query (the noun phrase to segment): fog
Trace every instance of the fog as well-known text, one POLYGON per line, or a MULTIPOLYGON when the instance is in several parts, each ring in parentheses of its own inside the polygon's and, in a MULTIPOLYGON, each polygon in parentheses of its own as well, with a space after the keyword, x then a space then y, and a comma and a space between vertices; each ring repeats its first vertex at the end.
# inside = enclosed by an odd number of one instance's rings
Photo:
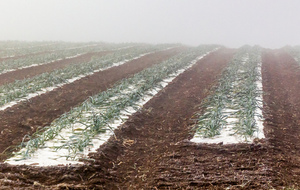
POLYGON ((81 42, 85 41, 124 42, 169 43, 181 43, 194 46, 202 44, 221 44, 230 47, 238 47, 246 44, 253 45, 257 44, 265 47, 276 48, 288 45, 300 45, 300 1, 296 0, 0 0, 0 21, 1 25, 0 40, 52 41, 68 41, 81 42))

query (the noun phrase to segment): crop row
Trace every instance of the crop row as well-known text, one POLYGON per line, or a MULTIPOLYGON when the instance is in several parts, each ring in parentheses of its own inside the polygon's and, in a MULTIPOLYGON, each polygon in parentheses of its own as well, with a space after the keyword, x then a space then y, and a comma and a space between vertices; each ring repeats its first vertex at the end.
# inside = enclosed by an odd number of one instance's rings
POLYGON ((129 108, 138 109, 140 108, 139 101, 147 96, 152 95, 151 92, 154 89, 162 89, 161 82, 168 78, 178 74, 179 70, 186 68, 195 62, 196 57, 204 54, 213 49, 213 46, 202 46, 195 49, 190 49, 190 51, 182 53, 167 60, 159 64, 144 70, 136 74, 132 78, 124 79, 113 86, 113 88, 92 97, 91 97, 79 106, 73 109, 56 120, 42 133, 38 132, 31 137, 26 136, 24 139, 31 139, 27 142, 22 143, 23 149, 17 154, 25 158, 29 156, 40 147, 45 147, 46 142, 57 137, 56 144, 53 140, 50 144, 52 144, 52 149, 57 150, 63 149, 68 150, 67 158, 76 158, 77 154, 82 152, 86 146, 90 145, 93 138, 100 133, 105 133, 106 131, 111 129, 109 124, 113 123, 115 120, 122 119, 122 113, 126 112, 129 108), (72 132, 67 136, 61 136, 61 130, 67 128, 72 132))
POLYGON ((214 92, 204 100, 202 107, 205 111, 202 113, 197 114, 197 121, 195 126, 196 136, 199 136, 203 138, 212 138, 219 135, 223 132, 227 132, 231 136, 235 135, 241 137, 240 139, 247 141, 253 137, 259 131, 257 120, 262 117, 257 110, 261 108, 262 102, 261 98, 262 90, 258 81, 260 81, 260 63, 261 61, 259 48, 251 48, 246 46, 240 49, 223 73, 218 86, 215 87, 214 92))
POLYGON ((109 47, 103 46, 84 46, 86 47, 70 48, 57 51, 53 51, 48 53, 41 54, 28 56, 24 58, 14 59, 9 59, 4 61, 0 63, 0 74, 18 69, 35 66, 50 63, 52 62, 70 58, 74 57, 90 52, 97 52, 102 51, 111 50, 124 47, 125 46, 113 46, 109 47))
POLYGON ((1 50, 0 54, 0 58, 6 57, 10 57, 15 56, 22 55, 35 52, 44 51, 55 49, 57 49, 64 46, 69 46, 74 45, 76 44, 61 42, 31 42, 11 41, 0 41, 0 50, 1 50))
POLYGON ((41 52, 48 52, 65 50, 69 49, 69 50, 73 49, 89 47, 98 46, 112 46, 110 45, 116 46, 117 44, 94 43, 77 43, 57 42, 22 42, 14 42, 16 43, 10 42, 0 42, 0 58, 6 58, 20 56, 29 54, 33 54, 41 52))

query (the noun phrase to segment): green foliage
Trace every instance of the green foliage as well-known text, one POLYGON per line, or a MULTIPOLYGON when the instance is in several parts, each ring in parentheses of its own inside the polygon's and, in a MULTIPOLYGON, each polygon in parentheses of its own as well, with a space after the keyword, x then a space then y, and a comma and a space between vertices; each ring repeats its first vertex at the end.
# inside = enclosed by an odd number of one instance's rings
POLYGON ((224 126, 231 124, 234 130, 233 134, 237 134, 244 137, 246 139, 253 136, 254 133, 257 129, 255 117, 256 112, 255 111, 258 107, 258 102, 257 97, 259 97, 261 93, 258 89, 256 82, 259 78, 258 68, 260 60, 260 50, 253 48, 245 47, 240 49, 223 73, 219 81, 219 85, 212 90, 215 92, 206 98, 202 106, 205 110, 204 114, 201 113, 197 114, 197 122, 195 128, 198 135, 206 138, 213 137, 220 134, 220 132, 224 126), (228 123, 228 118, 236 118, 238 122, 228 123))

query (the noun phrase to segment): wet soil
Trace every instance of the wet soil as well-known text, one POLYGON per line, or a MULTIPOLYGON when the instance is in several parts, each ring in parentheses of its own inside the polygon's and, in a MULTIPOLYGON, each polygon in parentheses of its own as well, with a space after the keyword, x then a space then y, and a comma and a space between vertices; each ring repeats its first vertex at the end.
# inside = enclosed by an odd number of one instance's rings
POLYGON ((89 97, 113 86, 118 81, 124 78, 129 77, 138 72, 146 68, 159 63, 187 49, 185 46, 158 52, 146 55, 140 58, 128 62, 120 66, 111 68, 103 71, 98 72, 69 84, 63 86, 54 90, 20 103, 3 111, 0 112, 0 153, 0 160, 5 159, 10 152, 14 149, 14 145, 17 145, 21 143, 22 139, 26 134, 30 135, 47 125, 64 113, 69 111, 73 107, 81 103, 89 97))
POLYGON ((16 80, 22 80, 27 78, 31 78, 37 75, 47 72, 49 72, 69 66, 69 65, 78 64, 90 61, 93 56, 103 56, 112 52, 113 51, 104 51, 100 52, 92 52, 86 53, 77 57, 66 59, 56 61, 36 66, 32 67, 24 68, 9 72, 2 74, 0 74, 0 85, 1 85, 13 82, 16 80))
POLYGON ((279 49, 281 50, 266 50, 262 57, 263 61, 262 67, 263 73, 263 86, 264 94, 263 98, 265 102, 265 132, 269 142, 277 151, 277 155, 274 157, 277 169, 280 171, 280 175, 282 182, 285 186, 294 186, 299 187, 300 183, 300 103, 300 70, 299 65, 286 51, 279 49))
POLYGON ((94 153, 90 154, 91 161, 82 166, 78 165, 55 167, 11 166, 7 164, 0 164, 0 184, 3 188, 46 189, 227 189, 281 189, 285 187, 299 187, 299 181, 299 132, 298 128, 300 119, 298 100, 300 75, 297 64, 288 54, 280 50, 276 51, 265 51, 263 55, 262 72, 264 96, 264 103, 265 131, 266 139, 260 140, 256 139, 253 144, 237 144, 233 145, 192 143, 188 140, 193 137, 192 126, 194 113, 201 111, 199 104, 209 93, 213 93, 210 89, 217 81, 221 73, 234 54, 234 50, 222 49, 207 56, 190 69, 179 76, 145 105, 142 110, 133 115, 125 124, 115 131, 116 136, 111 138, 94 153))

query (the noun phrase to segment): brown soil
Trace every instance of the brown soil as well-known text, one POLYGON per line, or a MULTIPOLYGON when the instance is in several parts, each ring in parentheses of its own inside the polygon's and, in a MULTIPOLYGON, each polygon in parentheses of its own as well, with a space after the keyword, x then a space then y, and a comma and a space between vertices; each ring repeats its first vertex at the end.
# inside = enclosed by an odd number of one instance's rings
POLYGON ((153 53, 131 61, 117 67, 114 67, 104 71, 98 72, 92 75, 63 86, 55 90, 33 98, 26 102, 22 102, 12 107, 0 112, 0 152, 3 152, 0 156, 0 161, 7 157, 4 155, 14 148, 7 148, 12 145, 19 145, 23 137, 27 134, 31 135, 38 129, 50 124, 55 119, 64 113, 69 111, 73 107, 79 104, 91 96, 109 88, 118 81, 153 65, 159 63, 180 52, 186 50, 185 46, 177 48, 153 53))
POLYGON ((0 165, 0 184, 4 188, 10 189, 14 187, 29 189, 94 189, 223 189, 227 188, 234 189, 279 189, 290 186, 299 186, 299 135, 298 129, 300 118, 298 102, 300 89, 299 83, 300 77, 295 61, 287 54, 281 51, 268 51, 263 54, 262 70, 264 90, 265 129, 266 139, 262 140, 257 140, 252 144, 237 144, 233 145, 211 144, 196 144, 189 141, 192 137, 191 127, 193 123, 191 119, 194 113, 199 111, 199 104, 210 92, 211 87, 215 84, 222 71, 232 57, 234 50, 222 49, 207 56, 190 69, 182 74, 146 104, 141 111, 135 114, 123 125, 115 131, 116 137, 110 138, 108 142, 100 147, 97 152, 89 155, 94 161, 87 162, 82 166, 42 167, 0 165))
POLYGON ((280 171, 280 177, 285 186, 293 186, 300 187, 300 129, 299 131, 300 123, 300 75, 299 64, 287 53, 283 50, 268 50, 263 55, 263 63, 262 67, 263 71, 263 79, 265 108, 265 132, 270 143, 278 152, 275 158, 276 166, 280 171))
POLYGON ((22 80, 26 78, 30 78, 43 73, 48 72, 49 72, 66 67, 72 64, 79 64, 81 63, 90 61, 93 56, 103 56, 112 52, 113 51, 104 51, 100 52, 94 52, 86 53, 77 57, 66 59, 61 60, 49 63, 27 68, 20 69, 2 74, 0 74, 0 85, 1 85, 13 82, 16 80, 22 80))

